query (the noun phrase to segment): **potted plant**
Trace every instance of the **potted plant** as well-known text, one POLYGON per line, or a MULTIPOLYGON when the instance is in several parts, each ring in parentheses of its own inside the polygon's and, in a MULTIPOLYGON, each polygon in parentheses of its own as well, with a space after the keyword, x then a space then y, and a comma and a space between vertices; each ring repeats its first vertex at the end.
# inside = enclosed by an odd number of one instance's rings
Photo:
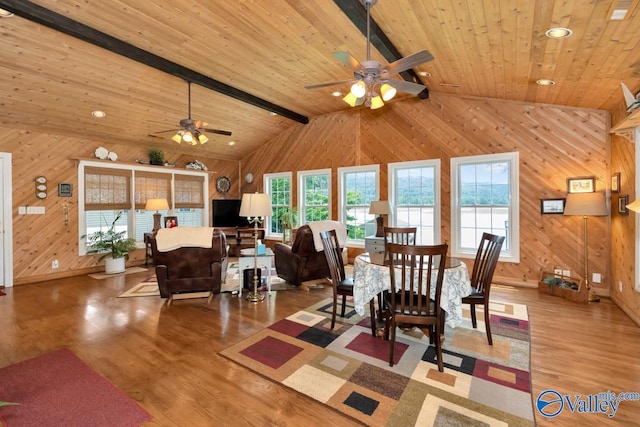
POLYGON ((164 154, 162 150, 153 148, 148 150, 148 154, 151 166, 152 165, 161 165, 161 166, 165 164, 164 154))
POLYGON ((116 231, 115 227, 123 212, 120 211, 107 231, 98 231, 88 236, 87 240, 88 254, 102 254, 98 259, 98 263, 105 259, 105 273, 110 274, 119 273, 125 271, 125 262, 129 256, 129 252, 133 251, 137 249, 135 239, 125 237, 126 231, 116 231))
POLYGON ((298 212, 297 208, 293 207, 294 208, 286 208, 282 209, 278 218, 282 227, 283 233, 283 243, 289 243, 291 240, 291 231, 298 226, 298 212))

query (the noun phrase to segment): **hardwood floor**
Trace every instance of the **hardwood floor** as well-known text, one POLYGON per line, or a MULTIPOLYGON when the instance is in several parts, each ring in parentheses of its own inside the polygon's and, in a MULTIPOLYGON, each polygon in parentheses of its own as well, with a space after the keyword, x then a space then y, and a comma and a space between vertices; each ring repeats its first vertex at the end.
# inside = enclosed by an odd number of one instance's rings
MULTIPOLYGON (((69 348, 148 411, 154 418, 145 426, 201 426, 224 425, 273 426, 354 425, 358 423, 311 399, 274 383, 219 356, 218 352, 271 324, 330 295, 330 289, 281 291, 263 303, 252 304, 229 294, 216 295, 210 305, 203 299, 175 301, 169 309, 157 297, 115 298, 150 274, 140 273, 98 280, 84 276, 10 288, 0 298, 0 366, 6 366, 60 348, 69 348)), ((575 303, 540 293, 536 290, 497 286, 492 289, 492 299, 528 304, 531 325, 533 398, 545 389, 553 389, 563 394, 586 396, 608 391, 617 392, 640 392, 640 329, 608 299, 587 305, 575 303)), ((571 414, 567 408, 558 417, 548 420, 537 414, 536 421, 541 426, 640 425, 640 401, 621 402, 614 419, 601 414, 571 414)))

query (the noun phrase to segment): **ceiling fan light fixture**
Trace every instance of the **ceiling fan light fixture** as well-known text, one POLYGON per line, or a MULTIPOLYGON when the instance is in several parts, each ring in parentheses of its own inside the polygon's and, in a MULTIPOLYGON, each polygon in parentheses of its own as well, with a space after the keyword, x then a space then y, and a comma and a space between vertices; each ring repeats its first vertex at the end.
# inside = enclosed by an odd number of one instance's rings
POLYGON ((370 107, 370 109, 376 109, 380 108, 385 105, 384 104, 383 99, 378 95, 376 95, 371 98, 370 107))
POLYGON ((387 83, 385 83, 381 86, 380 90, 382 97, 383 101, 389 101, 395 96, 397 92, 396 88, 395 88, 387 83))
POLYGON ((352 94, 357 98, 361 98, 365 95, 366 91, 366 85, 364 81, 360 80, 352 85, 350 93, 352 94))
POLYGON ((182 142, 182 136, 180 131, 179 131, 171 138, 172 140, 179 144, 182 142))
POLYGON ((188 143, 192 143, 194 139, 193 135, 188 131, 187 131, 182 134, 182 139, 183 141, 188 143))
POLYGON ((353 93, 349 92, 346 96, 343 97, 343 101, 345 102, 352 107, 354 107, 357 105, 358 97, 356 97, 353 93))
POLYGON ((203 134, 199 134, 198 139, 199 143, 201 144, 205 144, 209 139, 203 134))

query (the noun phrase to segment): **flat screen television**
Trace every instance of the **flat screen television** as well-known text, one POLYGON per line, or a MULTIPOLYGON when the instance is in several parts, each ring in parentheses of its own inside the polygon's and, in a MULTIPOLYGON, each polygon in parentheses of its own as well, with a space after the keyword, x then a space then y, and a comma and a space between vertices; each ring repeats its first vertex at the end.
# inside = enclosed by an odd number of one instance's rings
POLYGON ((241 201, 240 199, 212 199, 212 206, 213 210, 212 215, 212 221, 213 227, 246 227, 250 226, 247 218, 239 216, 241 201))

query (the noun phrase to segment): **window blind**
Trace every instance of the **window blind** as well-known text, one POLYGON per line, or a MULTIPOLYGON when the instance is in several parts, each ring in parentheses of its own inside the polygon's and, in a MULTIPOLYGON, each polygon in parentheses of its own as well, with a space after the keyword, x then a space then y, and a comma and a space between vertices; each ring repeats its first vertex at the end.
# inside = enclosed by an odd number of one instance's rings
POLYGON ((89 210, 130 209, 130 194, 131 176, 132 174, 130 170, 93 167, 86 167, 84 175, 85 179, 85 210, 89 210))
POLYGON ((174 181, 175 203, 175 208, 204 208, 204 201, 203 190, 204 176, 184 175, 174 174, 174 181))
POLYGON ((170 185, 171 175, 166 173, 159 173, 143 171, 135 171, 135 184, 134 188, 135 192, 134 199, 136 209, 144 209, 146 204, 147 199, 167 199, 170 207, 172 204, 170 185))

